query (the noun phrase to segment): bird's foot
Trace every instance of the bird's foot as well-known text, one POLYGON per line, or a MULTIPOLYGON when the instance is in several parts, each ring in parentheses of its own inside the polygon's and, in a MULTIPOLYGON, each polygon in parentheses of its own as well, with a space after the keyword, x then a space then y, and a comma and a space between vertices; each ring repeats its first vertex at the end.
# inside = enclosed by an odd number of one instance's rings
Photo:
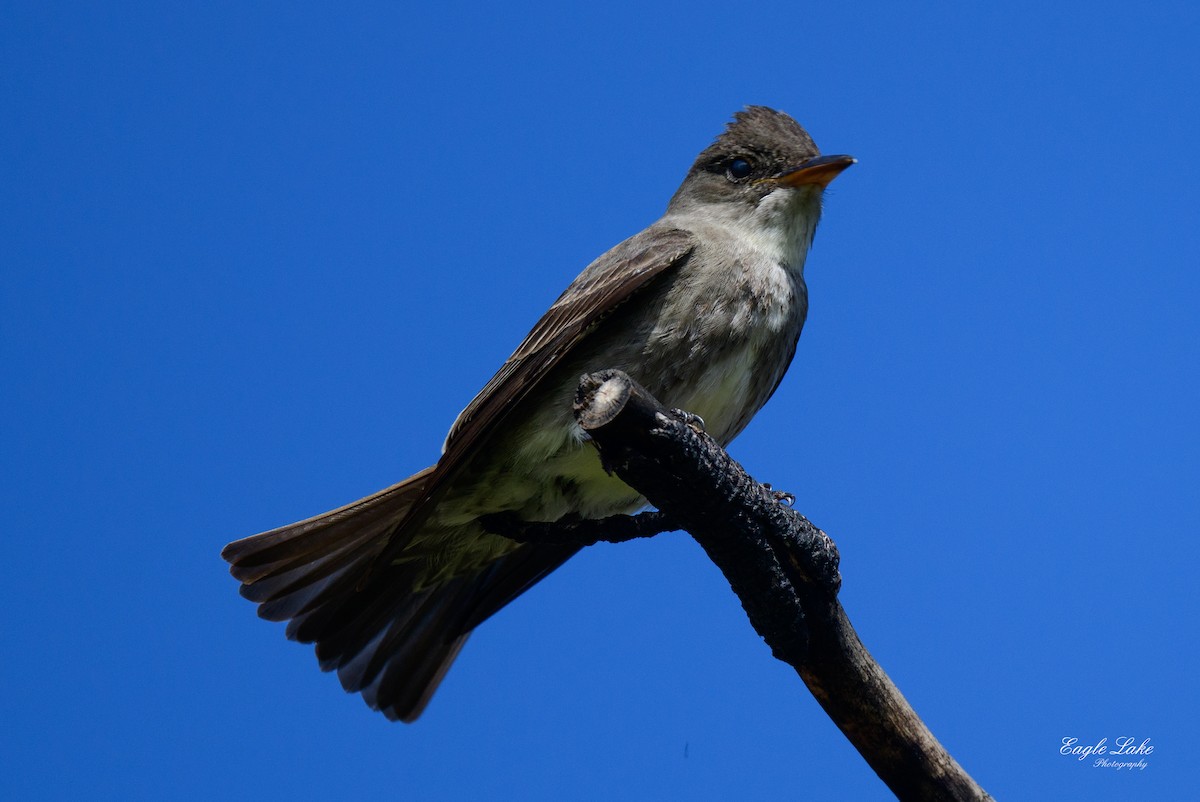
POLYGON ((671 409, 670 411, 673 416, 679 419, 685 424, 700 432, 706 432, 706 425, 702 417, 697 414, 685 410, 677 409, 671 409))
POLYGON ((774 490, 769 483, 763 483, 762 487, 769 492, 774 500, 789 507, 793 506, 796 500, 796 496, 792 493, 785 491, 774 490))

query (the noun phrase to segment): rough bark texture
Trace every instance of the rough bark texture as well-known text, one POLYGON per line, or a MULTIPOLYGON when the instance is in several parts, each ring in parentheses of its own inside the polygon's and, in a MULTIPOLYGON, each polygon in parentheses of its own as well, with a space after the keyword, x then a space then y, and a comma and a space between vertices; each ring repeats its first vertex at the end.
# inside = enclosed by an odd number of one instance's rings
POLYGON ((502 517, 489 522, 498 533, 520 540, 588 544, 603 540, 616 542, 678 528, 688 531, 725 575, 756 629, 777 657, 793 666, 826 712, 898 798, 906 800, 991 800, 938 742, 861 643, 836 596, 841 583, 836 546, 826 534, 783 503, 784 496, 755 481, 701 430, 699 419, 687 413, 663 408, 646 390, 619 371, 604 371, 583 377, 576 400, 576 417, 598 447, 604 466, 643 494, 660 511, 593 521, 528 524, 502 517))

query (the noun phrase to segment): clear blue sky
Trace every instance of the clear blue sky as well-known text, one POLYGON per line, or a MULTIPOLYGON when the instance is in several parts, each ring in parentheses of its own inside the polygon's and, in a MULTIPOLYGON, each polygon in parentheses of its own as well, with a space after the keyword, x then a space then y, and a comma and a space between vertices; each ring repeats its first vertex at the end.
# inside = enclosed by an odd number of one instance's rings
POLYGON ((865 642, 950 751, 998 799, 1180 799, 1197 787, 1197 489, 1200 484, 1198 59, 1200 16, 1195 3, 827 3, 547 5, 210 3, 191 11, 132 4, 5 3, 0 8, 0 326, 3 513, 0 796, 11 799, 889 799, 886 791, 789 670, 753 634, 733 594, 686 534, 589 550, 478 631, 419 724, 390 724, 317 670, 312 654, 254 615, 217 555, 226 541, 332 508, 430 464, 452 419, 567 282, 594 256, 656 219, 694 157, 742 105, 759 102, 792 112, 825 150, 861 159, 833 186, 807 271, 812 308, 794 365, 778 394, 731 450, 755 476, 785 490, 842 548, 845 605, 865 642), (1114 771, 1059 755, 1062 738, 1149 738, 1155 749, 1144 772, 1114 771))

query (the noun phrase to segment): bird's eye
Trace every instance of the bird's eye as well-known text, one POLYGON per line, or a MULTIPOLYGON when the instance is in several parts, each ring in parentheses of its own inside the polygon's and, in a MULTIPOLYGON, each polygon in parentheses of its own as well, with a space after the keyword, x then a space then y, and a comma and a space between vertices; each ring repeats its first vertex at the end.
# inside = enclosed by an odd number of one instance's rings
POLYGON ((740 158, 736 158, 728 163, 726 170, 728 176, 734 180, 739 180, 747 177, 753 169, 747 160, 740 158))

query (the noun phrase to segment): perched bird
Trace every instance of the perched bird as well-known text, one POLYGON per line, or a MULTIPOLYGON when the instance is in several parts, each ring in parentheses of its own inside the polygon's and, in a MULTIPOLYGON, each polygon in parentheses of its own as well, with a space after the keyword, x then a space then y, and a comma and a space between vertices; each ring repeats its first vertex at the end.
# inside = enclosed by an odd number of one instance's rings
POLYGON ((736 114, 723 133, 696 160, 659 221, 599 257, 573 281, 453 424, 437 464, 369 497, 319 516, 231 543, 222 552, 247 599, 257 603, 260 617, 289 623, 285 634, 293 640, 313 644, 322 670, 336 670, 343 686, 392 720, 416 720, 473 629, 577 552, 572 546, 518 543, 488 531, 480 519, 503 512, 525 521, 552 522, 569 515, 591 519, 635 511, 645 503, 638 493, 605 470, 572 415, 572 399, 581 373, 621 368, 667 405, 700 415, 710 435, 725 446, 773 394, 792 359, 808 307, 803 267, 819 218, 824 187, 855 160, 847 156, 821 156, 809 134, 787 114, 754 105, 736 114))

